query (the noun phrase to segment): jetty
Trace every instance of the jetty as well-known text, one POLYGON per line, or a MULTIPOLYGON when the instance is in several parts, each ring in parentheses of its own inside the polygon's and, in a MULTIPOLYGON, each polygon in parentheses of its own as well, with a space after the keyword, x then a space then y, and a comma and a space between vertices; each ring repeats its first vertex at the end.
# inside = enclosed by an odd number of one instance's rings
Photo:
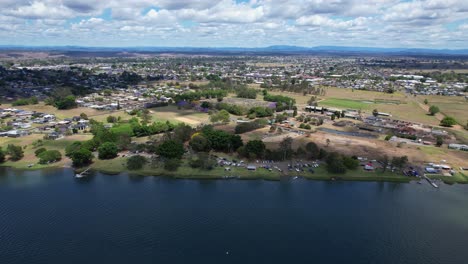
POLYGON ((81 178, 86 176, 88 171, 92 168, 90 167, 87 168, 87 169, 80 173, 78 173, 74 176, 77 178, 81 178))
POLYGON ((436 183, 426 176, 426 174, 423 174, 423 176, 434 188, 438 188, 438 185, 436 183))

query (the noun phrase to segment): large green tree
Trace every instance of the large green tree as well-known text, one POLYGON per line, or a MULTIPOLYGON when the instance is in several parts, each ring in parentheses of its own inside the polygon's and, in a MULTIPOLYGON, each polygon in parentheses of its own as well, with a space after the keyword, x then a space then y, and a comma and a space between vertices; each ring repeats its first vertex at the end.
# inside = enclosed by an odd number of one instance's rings
POLYGON ((156 153, 162 157, 169 159, 181 159, 184 153, 184 147, 182 143, 178 141, 172 140, 169 140, 165 141, 157 147, 156 153))
POLYGON ((250 140, 245 146, 245 151, 248 155, 248 157, 255 158, 261 158, 265 155, 264 154, 266 147, 262 140, 250 140))
POLYGON ((99 159, 111 159, 117 157, 118 152, 118 148, 116 144, 112 142, 104 142, 98 149, 98 155, 99 159))
POLYGON ((431 115, 435 115, 436 113, 440 112, 440 111, 439 107, 438 107, 434 105, 432 105, 431 107, 430 105, 429 112, 431 115))
POLYGON ((79 167, 86 165, 92 162, 93 156, 92 152, 87 149, 83 148, 82 148, 75 151, 71 154, 71 158, 74 166, 79 167))
POLYGON ((194 135, 190 141, 189 144, 192 149, 197 152, 207 152, 211 150, 211 145, 209 141, 205 136, 201 134, 196 134, 198 135, 194 135))
POLYGON ((450 127, 454 126, 457 123, 456 120, 452 117, 447 116, 445 117, 441 120, 440 125, 446 127, 450 127))
POLYGON ((14 144, 9 144, 7 147, 7 153, 12 161, 16 161, 21 160, 24 156, 24 152, 21 146, 13 145, 14 144))

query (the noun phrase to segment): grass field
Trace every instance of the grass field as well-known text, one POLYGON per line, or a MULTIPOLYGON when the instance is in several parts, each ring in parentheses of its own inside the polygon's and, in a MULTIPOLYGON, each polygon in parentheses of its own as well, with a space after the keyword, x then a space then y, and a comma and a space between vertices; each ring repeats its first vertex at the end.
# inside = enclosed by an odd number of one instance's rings
POLYGON ((373 103, 366 103, 362 101, 353 100, 347 99, 331 98, 327 98, 327 99, 320 101, 319 104, 321 106, 325 106, 334 107, 342 109, 363 109, 361 110, 373 108, 372 107, 373 103))
POLYGON ((459 124, 464 125, 468 122, 468 101, 462 97, 458 96, 454 97, 455 96, 417 96, 417 100, 422 103, 426 99, 429 101, 428 105, 434 105, 439 107, 442 114, 453 117, 456 119, 459 124))
POLYGON ((209 117, 207 113, 203 113, 192 110, 179 110, 175 105, 170 105, 170 106, 154 108, 150 109, 153 121, 169 121, 175 123, 185 123, 189 125, 196 126, 203 123, 205 124, 209 123, 209 117))
POLYGON ((43 135, 37 134, 33 134, 28 136, 20 138, 0 138, 0 146, 5 150, 8 144, 12 144, 19 145, 23 147, 24 154, 24 158, 19 161, 7 161, 1 164, 3 166, 9 166, 20 169, 36 169, 54 167, 61 167, 69 165, 70 160, 64 156, 64 148, 75 141, 83 141, 91 139, 93 137, 90 135, 75 135, 67 137, 62 139, 56 140, 43 140, 43 146, 38 148, 44 147, 48 150, 57 150, 61 152, 62 156, 62 160, 58 162, 51 164, 47 164, 43 165, 36 163, 40 160, 35 156, 34 152, 37 148, 33 148, 32 143, 38 140, 43 138, 43 135), (31 168, 27 168, 29 164, 35 164, 31 168))
POLYGON ((370 101, 350 99, 340 98, 328 98, 319 102, 319 106, 326 106, 333 107, 341 109, 361 109, 363 113, 371 114, 372 110, 376 109, 381 112, 390 113, 394 118, 409 121, 422 123, 434 125, 438 125, 439 121, 433 116, 428 115, 424 110, 420 108, 416 102, 405 102, 398 104, 392 103, 392 101, 387 101, 391 103, 389 103, 380 99, 376 101, 370 101))

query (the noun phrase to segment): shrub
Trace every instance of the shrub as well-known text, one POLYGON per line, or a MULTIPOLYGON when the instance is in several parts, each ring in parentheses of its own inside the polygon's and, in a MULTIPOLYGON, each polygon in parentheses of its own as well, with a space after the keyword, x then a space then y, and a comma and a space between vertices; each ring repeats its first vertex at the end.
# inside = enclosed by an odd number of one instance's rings
POLYGON ((235 134, 240 134, 244 133, 258 129, 265 127, 265 120, 254 120, 256 121, 241 123, 237 124, 235 128, 235 134))
POLYGON ((130 157, 127 161, 127 168, 130 170, 138 170, 142 168, 147 163, 147 159, 143 156, 139 155, 137 155, 130 157))
POLYGON ((53 162, 57 162, 57 161, 61 160, 62 156, 60 152, 56 150, 47 150, 49 151, 45 151, 39 154, 39 163, 41 164, 45 164, 53 162))
POLYGON ((168 159, 179 159, 183 156, 184 152, 184 149, 183 144, 177 141, 173 140, 167 140, 157 147, 156 153, 161 156, 168 159))
POLYGON ((447 116, 445 117, 441 120, 440 125, 446 127, 451 127, 457 123, 455 119, 452 117, 447 116))
POLYGON ((44 148, 40 148, 35 151, 35 156, 37 157, 42 153, 46 151, 48 151, 44 148))
POLYGON ((179 167, 181 163, 182 162, 178 159, 169 159, 164 162, 164 169, 168 170, 169 171, 176 171, 179 167))
POLYGON ((431 115, 435 115, 436 113, 440 112, 440 110, 437 106, 433 105, 431 107, 430 105, 429 112, 431 115))
POLYGON ((255 89, 243 88, 245 89, 240 89, 237 93, 237 97, 242 98, 256 99, 257 95, 257 91, 255 89))
POLYGON ((0 148, 0 163, 3 163, 5 160, 5 153, 1 147, 0 148))
POLYGON ((265 107, 254 107, 250 109, 248 113, 250 115, 255 114, 255 117, 268 117, 273 115, 273 111, 271 108, 265 107))
POLYGON ((343 164, 347 167, 345 168, 353 170, 358 168, 359 166, 359 161, 356 159, 351 157, 343 156, 343 164))

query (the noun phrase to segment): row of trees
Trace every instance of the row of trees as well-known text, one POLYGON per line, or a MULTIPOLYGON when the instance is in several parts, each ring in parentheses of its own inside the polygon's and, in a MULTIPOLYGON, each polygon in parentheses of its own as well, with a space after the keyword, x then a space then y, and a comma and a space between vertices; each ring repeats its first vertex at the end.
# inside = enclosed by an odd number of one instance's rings
POLYGON ((18 161, 22 159, 24 156, 24 152, 22 147, 13 144, 9 144, 4 152, 1 146, 0 149, 0 163, 4 162, 6 160, 6 156, 8 155, 10 160, 14 161, 18 161))

